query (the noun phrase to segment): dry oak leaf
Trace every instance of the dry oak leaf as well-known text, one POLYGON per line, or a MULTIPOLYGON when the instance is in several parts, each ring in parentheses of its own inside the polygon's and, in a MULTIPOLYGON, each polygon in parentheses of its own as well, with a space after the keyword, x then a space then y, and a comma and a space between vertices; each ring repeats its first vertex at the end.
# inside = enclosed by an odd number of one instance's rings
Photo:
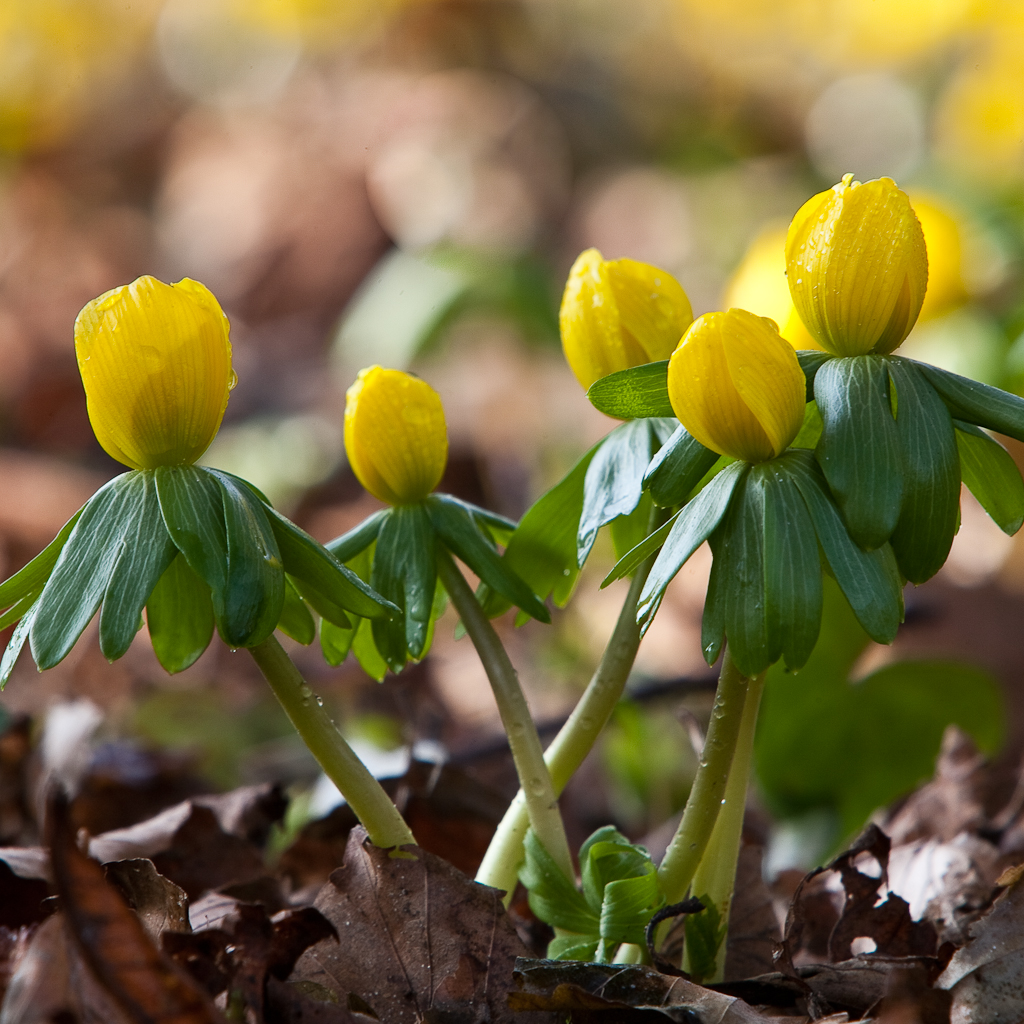
MULTIPOLYGON (((501 903, 501 891, 476 884, 444 860, 412 845, 390 852, 370 844, 362 827, 351 832, 342 866, 334 872, 319 894, 314 906, 335 926, 339 939, 328 938, 311 947, 299 958, 289 982, 310 982, 336 994, 340 1006, 371 1013, 386 1024, 484 1024, 510 1024, 517 1019, 507 1005, 515 959, 527 953, 501 903)), ((539 1024, 556 1021, 552 1014, 532 1017, 539 1024)))

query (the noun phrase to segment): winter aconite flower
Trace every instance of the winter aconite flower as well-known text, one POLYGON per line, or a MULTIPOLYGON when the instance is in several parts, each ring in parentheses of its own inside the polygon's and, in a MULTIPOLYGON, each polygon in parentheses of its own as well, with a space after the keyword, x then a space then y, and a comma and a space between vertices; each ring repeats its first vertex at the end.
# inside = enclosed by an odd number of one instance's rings
POLYGON ((840 357, 891 352, 905 339, 917 320, 926 293, 928 265, 923 231, 906 194, 888 177, 860 184, 846 174, 841 183, 807 201, 793 218, 786 241, 787 272, 792 298, 806 327, 824 348, 840 357))
POLYGON ((782 339, 774 322, 739 309, 703 315, 693 324, 670 359, 668 374, 668 394, 677 418, 695 439, 711 450, 750 462, 759 462, 776 457, 784 451, 797 434, 803 422, 806 389, 804 376, 792 346, 782 339))
POLYGON ((200 283, 187 279, 170 286, 146 275, 127 285, 107 292, 84 306, 75 323, 75 348, 86 394, 89 417, 99 442, 113 458, 134 469, 154 469, 159 466, 191 465, 205 452, 219 428, 235 378, 232 368, 228 321, 212 293, 200 283))
POLYGON ((591 248, 581 254, 572 267, 564 290, 560 313, 560 329, 565 357, 581 385, 586 389, 598 379, 616 371, 668 358, 692 320, 691 305, 681 285, 667 271, 630 259, 606 261, 597 249, 591 248))
POLYGON ((448 445, 444 413, 440 397, 427 383, 402 371, 372 366, 360 372, 355 383, 347 390, 344 433, 345 446, 353 472, 366 490, 385 503, 395 505, 414 503, 426 497, 439 484, 447 461, 448 445))

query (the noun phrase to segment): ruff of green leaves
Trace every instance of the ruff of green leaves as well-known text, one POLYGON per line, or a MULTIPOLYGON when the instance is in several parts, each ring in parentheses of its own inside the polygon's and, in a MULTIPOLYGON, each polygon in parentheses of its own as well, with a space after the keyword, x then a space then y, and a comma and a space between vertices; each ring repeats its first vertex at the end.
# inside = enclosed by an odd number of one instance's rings
POLYGON ((306 645, 315 638, 311 607, 336 628, 351 626, 349 615, 379 619, 398 612, 312 538, 274 510, 260 493, 244 481, 224 472, 189 465, 123 473, 98 490, 36 558, 0 586, 1 624, 18 623, 0 665, 0 687, 5 683, 27 638, 41 671, 61 662, 99 609, 99 641, 102 652, 111 662, 124 655, 142 624, 143 608, 156 656, 169 672, 179 672, 193 663, 208 646, 215 626, 230 647, 253 647, 267 639, 276 627, 306 645))
POLYGON ((438 580, 437 559, 439 547, 455 555, 477 575, 492 598, 520 608, 523 613, 548 623, 551 617, 543 602, 498 552, 496 545, 507 543, 516 527, 512 521, 446 494, 432 494, 421 501, 378 511, 348 533, 327 544, 328 551, 362 577, 378 593, 397 606, 402 614, 392 619, 356 620, 344 628, 328 622, 321 627, 321 643, 328 662, 339 665, 351 649, 367 673, 380 680, 388 668, 399 673, 409 659, 418 660, 426 655, 432 640, 434 622, 444 609, 444 594, 438 580))
MULTIPOLYGON (((821 569, 835 577, 869 636, 882 643, 891 642, 902 615, 901 586, 906 579, 919 584, 934 575, 946 560, 958 524, 961 480, 1005 532, 1013 535, 1024 522, 1024 482, 1010 454, 980 427, 1024 440, 1024 400, 997 389, 900 356, 833 357, 821 352, 798 353, 807 381, 808 408, 804 429, 790 450, 774 460, 755 465, 716 458, 680 428, 658 453, 646 472, 645 485, 658 505, 683 507, 662 527, 622 557, 605 582, 627 575, 647 556, 661 549, 638 603, 638 622, 648 627, 670 581, 700 544, 707 539, 715 556, 705 606, 702 641, 708 663, 715 661, 727 637, 736 664, 745 675, 757 674, 780 657, 794 670, 806 662, 817 638, 821 614, 821 569), (710 465, 709 480, 699 476, 710 465)), ((615 373, 595 383, 588 394, 594 406, 612 416, 668 416, 667 361, 615 373)))
POLYGON ((524 843, 526 859, 520 871, 520 879, 529 891, 529 904, 535 915, 560 932, 549 945, 547 955, 552 959, 608 962, 622 943, 646 946, 645 929, 652 916, 664 905, 665 899, 658 884, 656 868, 644 847, 631 844, 613 826, 606 826, 593 833, 580 849, 582 892, 563 874, 530 829, 524 843))

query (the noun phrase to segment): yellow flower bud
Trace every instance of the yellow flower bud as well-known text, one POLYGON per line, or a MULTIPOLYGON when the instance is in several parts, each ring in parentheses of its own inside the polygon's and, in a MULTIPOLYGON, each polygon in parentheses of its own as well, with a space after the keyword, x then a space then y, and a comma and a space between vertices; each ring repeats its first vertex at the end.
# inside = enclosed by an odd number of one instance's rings
POLYGON ((841 183, 805 202, 792 220, 786 242, 787 277, 794 303, 809 331, 828 350, 840 356, 891 352, 906 338, 918 317, 927 287, 928 265, 923 231, 906 194, 890 179, 883 178, 861 184, 847 174, 841 183))
POLYGON ((344 441, 351 468, 364 488, 380 500, 392 505, 415 503, 430 494, 440 481, 446 465, 448 448, 445 418, 440 397, 427 383, 404 372, 375 365, 362 370, 346 394, 344 441))
POLYGON ((597 380, 613 372, 669 357, 693 319, 691 305, 681 285, 668 273, 650 265, 629 259, 605 261, 597 249, 591 248, 578 257, 569 274, 560 309, 560 328, 565 357, 584 390, 597 380))
POLYGON ((792 346, 779 335, 775 322, 740 309, 705 314, 695 321, 670 359, 668 373, 669 400, 679 420, 694 438, 713 451, 751 462, 765 461, 779 455, 791 444, 803 422, 806 393, 805 378, 792 346))
POLYGON ((212 293, 203 285, 187 278, 171 286, 145 275, 129 285, 116 288, 89 302, 75 321, 75 349, 87 399, 88 414, 99 443, 113 458, 135 469, 192 464, 204 453, 218 431, 235 378, 232 368, 228 321, 212 293))

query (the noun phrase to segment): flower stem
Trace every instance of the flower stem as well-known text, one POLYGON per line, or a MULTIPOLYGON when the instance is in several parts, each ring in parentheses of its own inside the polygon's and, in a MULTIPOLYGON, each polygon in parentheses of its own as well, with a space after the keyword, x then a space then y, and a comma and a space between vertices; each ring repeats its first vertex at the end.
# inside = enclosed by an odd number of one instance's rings
POLYGON ((492 687, 521 785, 524 791, 529 823, 544 847, 570 881, 575 877, 570 853, 554 787, 543 754, 543 749, 514 668, 498 636, 461 572, 443 547, 437 546, 437 560, 439 577, 478 653, 492 687))
MULTIPOLYGON (((735 882, 752 761, 755 727, 766 673, 749 678, 736 745, 721 808, 706 849, 692 880, 691 890, 700 900, 707 898, 718 910, 720 922, 728 923, 735 882)), ((711 983, 721 982, 724 978, 727 943, 725 934, 716 953, 715 974, 704 981, 711 983)), ((683 970, 690 970, 685 958, 685 948, 683 970)))
POLYGON ((676 903, 684 898, 707 847, 721 808, 739 735, 750 681, 736 667, 726 647, 710 723, 697 771, 682 818, 658 871, 659 881, 668 903, 676 903))
MULTIPOLYGON (((640 631, 636 621, 636 608, 638 599, 656 556, 652 555, 637 568, 613 631, 594 675, 571 715, 544 754, 556 795, 560 794, 592 748, 620 698, 636 657, 640 641, 640 631)), ((475 881, 504 890, 506 906, 510 902, 517 880, 518 869, 523 860, 523 841, 529 824, 524 791, 520 789, 497 828, 478 871, 475 881)), ((650 532, 659 527, 667 516, 666 510, 655 508, 652 512, 650 532)))
POLYGON ((415 843, 415 838, 390 798, 347 743, 276 638, 272 636, 249 650, 300 736, 326 774, 338 788, 366 830, 371 841, 378 847, 386 848, 415 843))

